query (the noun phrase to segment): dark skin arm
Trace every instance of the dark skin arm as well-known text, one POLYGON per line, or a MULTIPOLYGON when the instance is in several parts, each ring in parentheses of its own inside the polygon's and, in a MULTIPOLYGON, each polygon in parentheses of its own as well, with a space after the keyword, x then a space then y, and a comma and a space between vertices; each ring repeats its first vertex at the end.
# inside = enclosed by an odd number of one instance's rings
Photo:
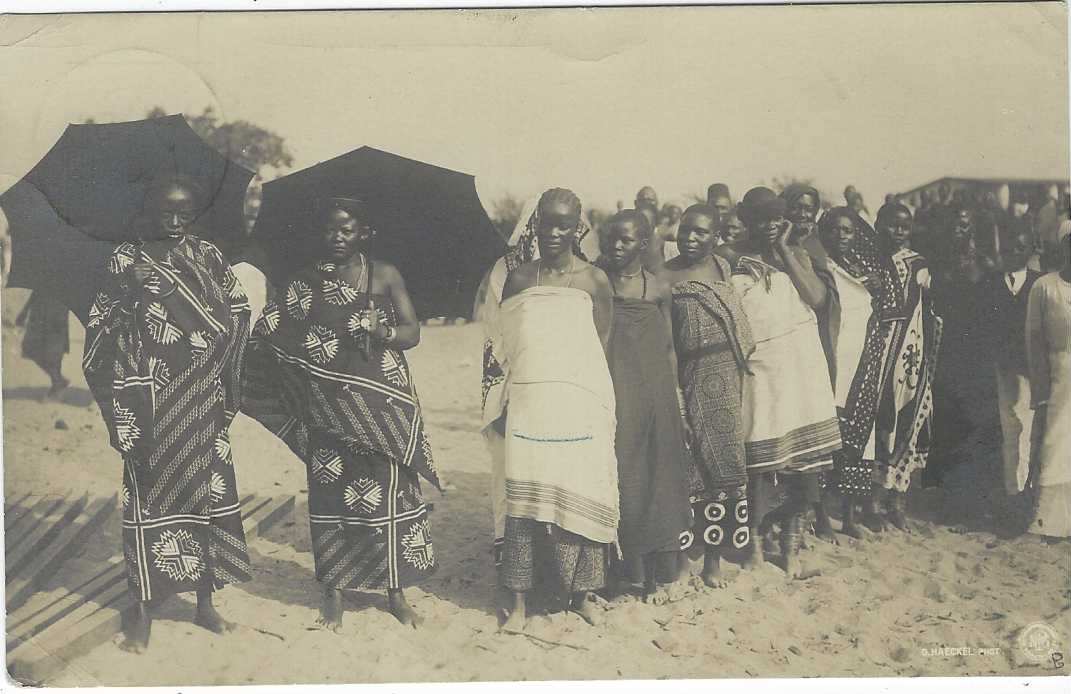
POLYGON ((602 344, 604 352, 608 351, 612 331, 613 317, 613 292, 609 279, 603 271, 593 266, 588 266, 587 271, 592 277, 591 281, 593 285, 592 297, 594 308, 594 313, 593 317, 597 333, 602 344))
POLYGON ((788 224, 785 229, 778 237, 775 246, 778 255, 784 264, 786 271, 804 302, 814 310, 823 308, 828 300, 828 290, 826 286, 814 272, 810 254, 800 246, 789 245, 788 240, 792 227, 788 224))
MULTIPOLYGON (((679 385, 678 362, 673 339, 673 326, 671 309, 672 303, 672 288, 670 283, 656 278, 656 295, 660 310, 666 322, 668 334, 671 338, 668 342, 668 355, 679 407, 681 412, 685 411, 683 395, 679 385)), ((692 431, 687 418, 682 418, 686 431, 686 440, 691 441, 692 437, 692 431)))
MULTIPOLYGON (((373 293, 389 296, 394 306, 396 321, 393 340, 387 344, 392 349, 403 351, 416 347, 420 341, 420 324, 402 276, 394 266, 381 260, 373 264, 372 288, 373 293)), ((370 333, 374 339, 384 342, 388 332, 386 325, 380 324, 377 313, 373 310, 369 316, 371 323, 370 333)), ((374 309, 374 298, 369 307, 374 309)))

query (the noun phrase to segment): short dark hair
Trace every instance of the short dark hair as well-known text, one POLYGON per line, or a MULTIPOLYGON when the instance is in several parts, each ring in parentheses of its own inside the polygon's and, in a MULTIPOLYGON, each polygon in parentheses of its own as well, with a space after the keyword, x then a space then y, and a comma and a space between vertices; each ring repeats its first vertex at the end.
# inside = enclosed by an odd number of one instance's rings
POLYGON ((719 217, 718 211, 710 205, 703 203, 696 203, 687 208, 682 215, 682 217, 692 214, 700 215, 708 217, 714 221, 718 221, 719 217))
POLYGON ((637 209, 624 209, 613 215, 607 222, 607 227, 615 224, 634 223, 644 238, 650 238, 652 231, 651 227, 645 215, 637 209))

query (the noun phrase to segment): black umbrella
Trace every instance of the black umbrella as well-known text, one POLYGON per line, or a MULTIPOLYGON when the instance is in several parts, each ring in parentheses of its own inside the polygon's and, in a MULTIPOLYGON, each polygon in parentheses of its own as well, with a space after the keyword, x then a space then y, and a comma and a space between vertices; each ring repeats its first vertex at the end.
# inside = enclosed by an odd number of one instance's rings
POLYGON ((374 259, 389 261, 400 270, 420 318, 447 315, 468 317, 481 276, 501 256, 505 246, 479 201, 473 176, 402 157, 366 146, 267 183, 253 235, 268 257, 265 270, 275 285, 281 283, 288 274, 315 261, 320 250, 314 227, 314 202, 321 197, 359 198, 369 206, 372 225, 377 231, 370 254, 374 259))
POLYGON ((85 324, 89 308, 98 287, 98 277, 115 244, 93 238, 68 225, 56 212, 42 193, 26 180, 21 180, 0 196, 0 206, 8 219, 12 241, 12 262, 8 284, 13 287, 20 287, 43 291, 65 304, 85 324))
POLYGON ((180 114, 165 117, 120 123, 69 125, 50 151, 24 178, 41 192, 65 223, 103 241, 125 241, 140 237, 147 221, 142 208, 147 189, 158 177, 177 174, 193 179, 204 192, 206 205, 197 222, 198 230, 225 251, 244 236, 243 208, 245 192, 253 173, 227 159, 198 136, 180 114))

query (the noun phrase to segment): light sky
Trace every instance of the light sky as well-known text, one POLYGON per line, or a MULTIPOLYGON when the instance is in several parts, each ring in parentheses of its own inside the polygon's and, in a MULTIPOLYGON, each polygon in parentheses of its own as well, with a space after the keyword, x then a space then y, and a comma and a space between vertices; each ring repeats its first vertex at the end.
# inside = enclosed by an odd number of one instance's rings
POLYGON ((785 175, 814 178, 821 189, 837 193, 853 182, 874 210, 885 193, 904 190, 944 175, 1000 177, 1068 177, 1067 8, 1052 4, 682 8, 569 10, 53 16, 0 16, 0 189, 31 169, 71 121, 135 120, 157 104, 170 112, 198 112, 210 104, 227 119, 247 119, 282 135, 299 169, 365 144, 473 174, 486 209, 506 191, 527 198, 552 185, 572 187, 590 207, 612 208, 617 199, 629 204, 640 185, 653 184, 663 200, 682 201, 716 181, 728 182, 737 198, 750 186, 785 175))

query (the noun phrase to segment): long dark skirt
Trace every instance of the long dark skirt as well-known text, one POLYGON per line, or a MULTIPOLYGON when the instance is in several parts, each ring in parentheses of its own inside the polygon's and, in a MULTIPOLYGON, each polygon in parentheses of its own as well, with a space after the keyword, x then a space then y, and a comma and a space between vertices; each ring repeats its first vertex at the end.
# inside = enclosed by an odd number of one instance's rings
POLYGON ((60 368, 64 355, 69 352, 69 326, 68 309, 64 304, 39 291, 34 291, 28 302, 28 315, 22 345, 22 356, 33 361, 41 368, 50 374, 60 368))

